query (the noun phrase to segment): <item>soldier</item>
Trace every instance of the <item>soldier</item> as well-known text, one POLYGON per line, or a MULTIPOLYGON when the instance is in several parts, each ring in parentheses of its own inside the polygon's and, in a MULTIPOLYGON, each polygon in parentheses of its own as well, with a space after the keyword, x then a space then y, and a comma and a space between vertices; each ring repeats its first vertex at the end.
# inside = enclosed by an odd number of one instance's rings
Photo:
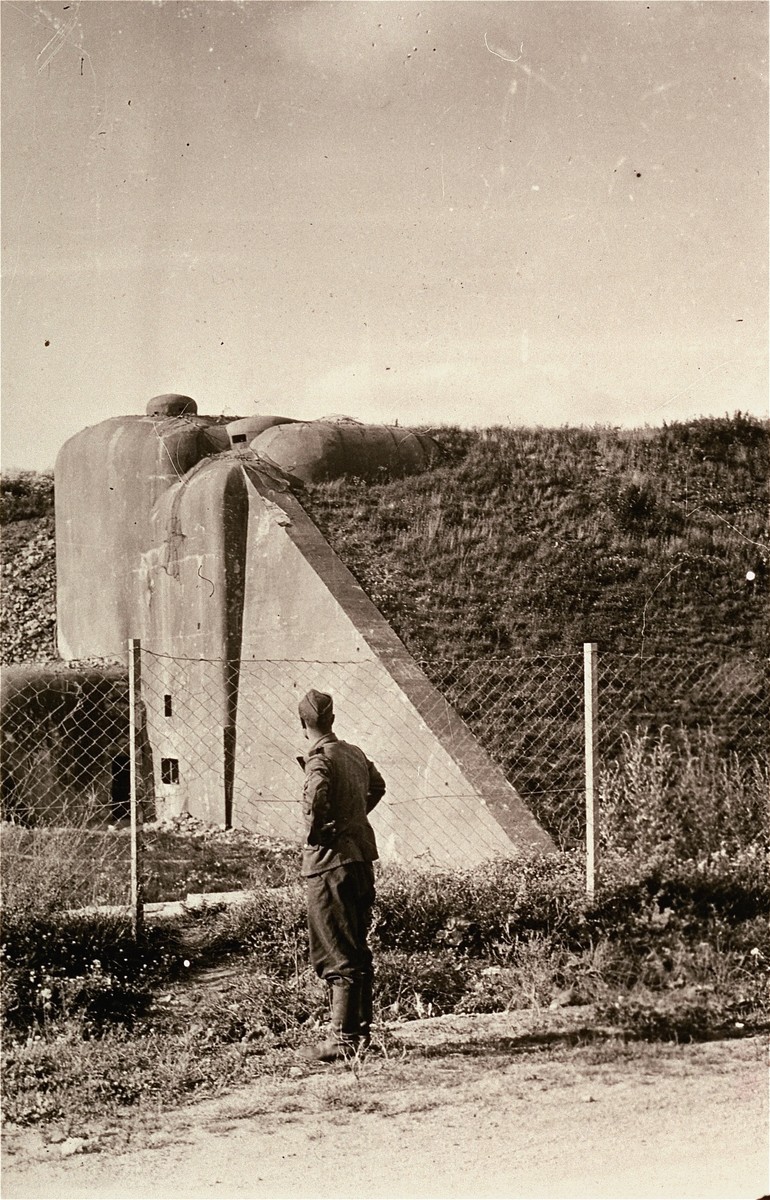
POLYGON ((373 862, 379 857, 375 837, 367 817, 386 791, 382 775, 357 746, 339 740, 332 731, 334 719, 332 696, 312 688, 299 703, 300 722, 310 746, 307 756, 298 758, 305 771, 302 806, 307 834, 302 856, 302 874, 306 882, 310 960, 317 974, 327 983, 331 994, 331 1033, 327 1041, 307 1053, 309 1058, 329 1063, 368 1046, 372 1016, 373 960, 367 941, 375 895, 373 862))

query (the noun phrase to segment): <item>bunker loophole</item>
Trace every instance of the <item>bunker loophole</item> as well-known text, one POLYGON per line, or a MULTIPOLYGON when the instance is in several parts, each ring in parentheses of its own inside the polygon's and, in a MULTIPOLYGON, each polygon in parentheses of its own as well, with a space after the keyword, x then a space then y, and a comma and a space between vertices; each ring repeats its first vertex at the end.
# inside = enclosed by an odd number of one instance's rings
POLYGON ((177 758, 161 758, 161 782, 164 784, 179 784, 180 779, 179 774, 179 763, 177 758))

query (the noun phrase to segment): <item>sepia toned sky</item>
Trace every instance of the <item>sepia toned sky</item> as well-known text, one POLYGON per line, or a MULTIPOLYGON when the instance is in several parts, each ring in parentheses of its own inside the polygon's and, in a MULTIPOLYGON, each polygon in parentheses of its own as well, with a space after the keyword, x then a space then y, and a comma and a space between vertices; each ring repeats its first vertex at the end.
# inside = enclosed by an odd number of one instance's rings
POLYGON ((2 378, 4 466, 45 468, 69 435, 108 416, 143 411, 150 396, 176 390, 196 397, 200 412, 318 417, 342 412, 363 420, 406 423, 641 425, 738 410, 766 416, 768 391, 768 8, 767 3, 598 0, 401 3, 203 0, 88 0, 60 3, 2 0, 2 378))

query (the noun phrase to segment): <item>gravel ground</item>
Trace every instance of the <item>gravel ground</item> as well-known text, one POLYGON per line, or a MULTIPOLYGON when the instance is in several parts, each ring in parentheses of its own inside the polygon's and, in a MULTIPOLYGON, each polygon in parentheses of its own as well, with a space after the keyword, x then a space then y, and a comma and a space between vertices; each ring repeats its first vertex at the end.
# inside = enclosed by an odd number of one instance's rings
POLYGON ((35 662, 42 663, 55 661, 57 657, 55 644, 56 624, 56 584, 54 518, 47 516, 11 522, 2 526, 2 612, 0 616, 0 661, 4 664, 35 662))

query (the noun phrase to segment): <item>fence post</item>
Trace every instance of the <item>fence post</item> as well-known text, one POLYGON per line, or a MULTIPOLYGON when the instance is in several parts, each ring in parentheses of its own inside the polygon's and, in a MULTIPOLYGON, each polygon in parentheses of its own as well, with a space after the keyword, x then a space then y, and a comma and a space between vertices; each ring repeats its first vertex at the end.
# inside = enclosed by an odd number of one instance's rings
POLYGON ((129 746, 130 768, 130 829, 131 917, 133 937, 137 940, 141 937, 143 927, 143 902, 141 880, 142 823, 143 815, 140 794, 140 771, 139 767, 141 708, 141 640, 131 638, 128 644, 129 692, 129 746))
POLYGON ((596 775, 598 764, 598 648, 596 643, 584 643, 584 703, 585 725, 585 787, 586 809, 586 891, 590 900, 594 897, 597 868, 598 830, 595 807, 596 775))

